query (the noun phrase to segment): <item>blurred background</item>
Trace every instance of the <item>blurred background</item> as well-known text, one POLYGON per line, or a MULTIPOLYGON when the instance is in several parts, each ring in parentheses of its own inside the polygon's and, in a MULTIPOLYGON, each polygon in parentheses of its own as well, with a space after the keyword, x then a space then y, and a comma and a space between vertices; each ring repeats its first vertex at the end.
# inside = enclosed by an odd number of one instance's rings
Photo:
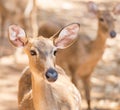
MULTIPOLYGON (((17 92, 18 88, 17 88, 22 69, 28 64, 28 60, 21 50, 22 49, 17 49, 15 48, 9 43, 7 29, 8 31, 8 26, 11 24, 17 24, 24 28, 26 30, 27 36, 32 37, 34 34, 33 23, 37 23, 37 26, 34 26, 36 30, 36 28, 40 28, 43 23, 47 21, 48 23, 52 23, 59 27, 63 26, 72 22, 79 22, 81 25, 80 33, 85 33, 93 40, 95 39, 97 32, 97 19, 92 17, 91 16, 87 10, 87 4, 88 0, 36 0, 37 3, 36 8, 33 8, 33 4, 32 0, 0 0, 0 100, 0 110, 17 110, 17 92), (33 12, 35 11, 36 13, 33 12), (36 18, 34 17, 37 16, 36 18)), ((91 94, 92 108, 96 109, 97 110, 120 110, 120 15, 116 16, 114 16, 116 19, 115 25, 115 29, 117 33, 117 37, 113 39, 107 39, 106 46, 103 56, 96 66, 95 70, 93 72, 91 80, 92 84, 91 94)), ((106 7, 110 10, 112 10, 114 6, 120 2, 119 0, 92 0, 96 3, 97 3, 100 9, 105 9, 106 7)), ((82 103, 82 108, 86 110, 87 106, 83 90, 81 85, 82 103)))

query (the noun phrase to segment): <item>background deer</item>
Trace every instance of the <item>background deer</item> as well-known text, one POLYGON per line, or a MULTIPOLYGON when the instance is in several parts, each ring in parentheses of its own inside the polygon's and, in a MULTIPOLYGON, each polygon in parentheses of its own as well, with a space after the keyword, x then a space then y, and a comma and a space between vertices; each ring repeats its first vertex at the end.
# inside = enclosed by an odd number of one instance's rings
MULTIPOLYGON (((115 19, 113 18, 112 13, 115 14, 119 14, 120 10, 120 5, 115 6, 112 11, 108 10, 99 10, 97 4, 96 4, 93 2, 89 2, 87 5, 89 12, 95 16, 98 20, 98 25, 97 36, 95 40, 94 41, 90 41, 87 36, 81 36, 80 32, 79 34, 79 38, 71 47, 64 50, 60 50, 57 55, 58 59, 57 60, 57 64, 61 66, 71 78, 74 84, 79 88, 79 86, 78 82, 80 78, 82 79, 84 86, 86 98, 87 99, 88 109, 89 110, 91 109, 90 100, 90 77, 99 60, 100 60, 104 52, 106 41, 109 36, 113 39, 116 35, 116 33, 114 29, 114 23, 115 19)), ((56 25, 49 23, 50 25, 46 26, 48 25, 44 23, 44 25, 40 27, 43 30, 39 30, 39 34, 49 37, 50 32, 54 32, 55 33, 57 31, 58 27, 56 27, 56 25), (50 30, 53 29, 52 31, 50 30), (50 27, 51 25, 51 29, 50 27), (52 28, 53 27, 55 28, 52 28)))
POLYGON ((19 106, 19 110, 70 110, 80 110, 80 106, 81 100, 80 95, 78 91, 67 76, 66 75, 64 71, 60 67, 56 65, 55 58, 55 56, 57 49, 63 49, 69 46, 76 41, 77 37, 77 34, 79 30, 79 24, 75 23, 74 23, 67 26, 62 29, 52 37, 48 39, 41 36, 39 37, 30 38, 26 37, 26 35, 23 29, 18 26, 12 24, 9 28, 9 39, 12 44, 17 47, 23 47, 23 48, 25 52, 28 56, 29 62, 29 67, 28 67, 24 70, 19 82, 18 100, 19 106), (30 72, 29 70, 30 67, 30 72))

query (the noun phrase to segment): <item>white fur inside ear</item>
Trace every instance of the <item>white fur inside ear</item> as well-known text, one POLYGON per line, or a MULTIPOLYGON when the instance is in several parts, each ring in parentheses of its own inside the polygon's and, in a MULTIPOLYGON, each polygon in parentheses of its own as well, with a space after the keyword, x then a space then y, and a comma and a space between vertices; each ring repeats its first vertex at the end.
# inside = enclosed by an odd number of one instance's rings
POLYGON ((67 30, 62 30, 60 34, 59 35, 59 39, 62 39, 63 37, 68 35, 69 33, 69 31, 67 30))
POLYGON ((95 13, 98 11, 98 7, 97 4, 96 4, 93 2, 89 2, 88 4, 88 8, 90 12, 95 13))
POLYGON ((73 24, 69 25, 62 30, 59 35, 57 39, 55 39, 55 43, 56 47, 63 49, 69 46, 76 40, 79 30, 79 25, 77 24, 73 24))
POLYGON ((90 8, 94 10, 95 11, 99 10, 98 9, 96 4, 91 4, 90 8))
POLYGON ((21 32, 20 30, 17 36, 20 37, 25 37, 25 34, 24 30, 21 29, 21 32))
POLYGON ((10 34, 10 40, 14 41, 15 40, 18 38, 16 37, 23 38, 25 37, 25 33, 23 29, 18 30, 20 31, 11 29, 9 30, 10 34))
POLYGON ((113 13, 117 15, 118 14, 120 14, 120 4, 117 4, 113 9, 113 13))
POLYGON ((74 24, 71 28, 67 28, 61 31, 61 33, 59 35, 59 39, 65 38, 64 37, 65 35, 67 37, 68 35, 69 39, 74 39, 78 33, 79 29, 78 25, 74 24))
POLYGON ((10 27, 9 25, 9 31, 8 29, 9 33, 9 39, 14 46, 18 47, 25 46, 28 40, 26 36, 25 31, 20 27, 15 25, 11 25, 10 27))
POLYGON ((16 38, 16 32, 12 31, 14 32, 9 33, 11 34, 10 37, 11 40, 15 40, 16 38))

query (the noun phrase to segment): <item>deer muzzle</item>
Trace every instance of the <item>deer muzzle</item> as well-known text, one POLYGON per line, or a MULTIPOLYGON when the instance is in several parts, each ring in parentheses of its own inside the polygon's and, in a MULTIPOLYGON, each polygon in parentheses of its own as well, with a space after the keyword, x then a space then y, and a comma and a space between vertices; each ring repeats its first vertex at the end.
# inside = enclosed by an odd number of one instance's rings
POLYGON ((110 30, 110 37, 112 38, 116 37, 116 33, 113 29, 111 32, 110 30))
POLYGON ((56 70, 52 68, 49 68, 46 72, 45 74, 46 78, 49 82, 55 82, 57 80, 58 76, 58 74, 56 70))

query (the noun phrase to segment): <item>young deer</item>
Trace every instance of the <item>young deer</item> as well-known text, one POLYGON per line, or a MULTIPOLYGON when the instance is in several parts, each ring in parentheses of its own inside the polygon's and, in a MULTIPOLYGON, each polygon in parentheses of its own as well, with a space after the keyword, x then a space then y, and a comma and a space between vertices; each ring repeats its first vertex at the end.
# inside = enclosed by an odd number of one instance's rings
POLYGON ((57 49, 63 49, 70 46, 71 44, 75 42, 77 38, 77 34, 79 30, 79 24, 75 23, 73 23, 63 28, 53 36, 50 38, 45 38, 41 36, 40 37, 28 38, 27 37, 23 29, 18 26, 12 24, 9 28, 9 39, 12 44, 17 47, 23 47, 23 48, 25 52, 28 56, 29 62, 29 67, 26 68, 23 72, 19 82, 18 100, 19 106, 19 110, 80 110, 81 98, 79 92, 76 88, 71 82, 63 70, 63 69, 56 65, 55 58, 55 56, 57 49))
MULTIPOLYGON (((68 73, 72 76, 72 80, 77 87, 78 87, 77 81, 81 78, 83 82, 86 96, 88 106, 88 110, 92 109, 91 108, 90 101, 90 77, 99 60, 100 60, 103 54, 105 48, 105 44, 108 37, 114 38, 116 36, 116 32, 114 30, 114 21, 115 21, 110 12, 111 11, 106 10, 100 11, 102 10, 99 10, 96 4, 92 2, 89 2, 88 5, 89 10, 97 17, 98 21, 98 25, 97 36, 95 40, 87 44, 86 45, 82 39, 81 41, 81 36, 79 35, 80 36, 78 41, 74 43, 75 44, 70 47, 72 48, 68 48, 65 50, 61 50, 60 53, 58 51, 57 58, 58 56, 57 63, 58 64, 65 69, 67 73, 68 73)), ((113 12, 117 13, 120 12, 120 4, 119 7, 117 5, 114 9, 113 12)))

